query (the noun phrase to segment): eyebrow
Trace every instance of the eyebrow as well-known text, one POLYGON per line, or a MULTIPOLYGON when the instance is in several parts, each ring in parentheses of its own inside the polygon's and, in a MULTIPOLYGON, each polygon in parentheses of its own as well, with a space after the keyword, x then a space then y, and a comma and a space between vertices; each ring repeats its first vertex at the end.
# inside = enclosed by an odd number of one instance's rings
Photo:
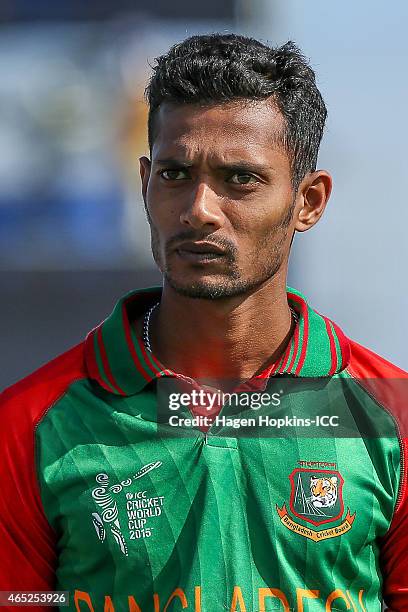
MULTIPOLYGON (((264 174, 268 174, 273 169, 269 166, 257 164, 242 160, 239 160, 230 164, 223 164, 216 166, 215 170, 220 170, 240 172, 246 172, 264 174)), ((158 164, 180 168, 190 168, 194 166, 194 163, 178 160, 175 158, 169 158, 165 159, 158 159, 153 161, 158 164)))
POLYGON ((175 158, 169 158, 167 159, 162 159, 152 160, 154 164, 155 163, 162 165, 178 167, 183 167, 188 168, 193 166, 193 164, 191 163, 184 162, 175 158))

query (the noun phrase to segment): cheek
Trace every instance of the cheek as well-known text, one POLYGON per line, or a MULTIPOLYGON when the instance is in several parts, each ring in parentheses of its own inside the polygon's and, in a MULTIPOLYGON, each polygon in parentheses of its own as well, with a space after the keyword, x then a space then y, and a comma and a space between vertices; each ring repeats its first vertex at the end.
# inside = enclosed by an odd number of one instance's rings
POLYGON ((241 229, 242 235, 246 237, 245 241, 249 244, 251 243, 256 248, 262 248, 266 243, 270 245, 270 241, 282 236, 286 229, 282 227, 282 223, 284 216, 281 211, 275 211, 271 212, 270 209, 267 214, 264 215, 259 213, 250 222, 243 224, 241 229))
POLYGON ((149 194, 147 201, 147 212, 150 219, 151 225, 152 223, 159 232, 168 225, 171 215, 171 211, 170 207, 166 205, 166 203, 161 200, 159 205, 156 198, 149 194))
POLYGON ((271 234, 283 225, 287 225, 288 216, 293 216, 293 203, 294 193, 283 185, 273 190, 268 190, 268 193, 263 193, 261 200, 252 202, 245 216, 244 223, 248 222, 254 230, 261 234, 271 234))
POLYGON ((159 230, 169 227, 174 226, 180 218, 180 211, 178 211, 177 203, 174 193, 169 193, 169 190, 160 188, 156 181, 150 181, 146 196, 147 206, 147 210, 152 222, 159 230))

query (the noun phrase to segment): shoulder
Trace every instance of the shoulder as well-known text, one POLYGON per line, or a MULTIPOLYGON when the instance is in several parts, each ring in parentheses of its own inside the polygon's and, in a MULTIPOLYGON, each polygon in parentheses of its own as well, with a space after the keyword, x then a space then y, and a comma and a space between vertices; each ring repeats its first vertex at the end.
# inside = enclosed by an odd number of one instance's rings
POLYGON ((85 343, 81 342, 44 365, 32 373, 6 389, 0 395, 0 413, 3 424, 9 425, 19 421, 22 426, 24 422, 33 426, 40 420, 43 414, 66 390, 73 381, 86 377, 87 373, 85 365, 84 348, 85 343))
POLYGON ((397 423, 399 436, 407 443, 408 439, 408 413, 407 409, 408 385, 408 373, 369 349, 356 342, 349 340, 350 356, 346 371, 377 403, 389 412, 397 423))
POLYGON ((405 371, 377 354, 371 350, 352 340, 348 339, 350 350, 350 358, 347 370, 353 377, 365 379, 366 378, 408 378, 408 372, 405 371))
POLYGON ((48 410, 65 392, 71 383, 80 378, 87 376, 84 363, 84 343, 81 343, 54 359, 31 374, 8 388, 0 394, 0 445, 1 449, 0 476, 2 491, 0 498, 0 547, 2 551, 2 570, 0 579, 3 589, 18 588, 25 590, 49 590, 54 588, 56 559, 56 536, 47 519, 42 503, 42 499, 38 480, 35 435, 36 427, 48 410))

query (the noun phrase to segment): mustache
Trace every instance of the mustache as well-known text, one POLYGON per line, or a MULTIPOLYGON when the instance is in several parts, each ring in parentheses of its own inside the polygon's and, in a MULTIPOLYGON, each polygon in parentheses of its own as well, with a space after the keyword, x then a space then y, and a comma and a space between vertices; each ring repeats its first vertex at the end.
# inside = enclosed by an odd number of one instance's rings
POLYGON ((186 241, 204 241, 217 247, 223 250, 226 257, 231 262, 235 261, 237 253, 237 246, 230 240, 225 238, 213 236, 197 232, 193 230, 190 230, 181 232, 172 237, 167 241, 165 246, 166 254, 168 255, 182 243, 186 241))

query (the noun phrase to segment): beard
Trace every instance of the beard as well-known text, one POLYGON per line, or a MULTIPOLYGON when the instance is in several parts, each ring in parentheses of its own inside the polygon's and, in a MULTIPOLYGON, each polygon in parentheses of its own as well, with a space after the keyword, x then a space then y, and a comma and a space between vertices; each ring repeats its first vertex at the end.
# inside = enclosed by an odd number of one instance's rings
POLYGON ((285 258, 285 251, 284 246, 287 239, 289 225, 292 218, 295 202, 293 198, 293 202, 280 222, 268 235, 264 235, 260 241, 255 245, 252 252, 246 257, 246 261, 252 261, 251 276, 244 276, 238 264, 238 249, 232 241, 209 234, 201 234, 195 230, 187 230, 171 238, 165 245, 165 254, 163 258, 161 252, 159 234, 148 214, 151 233, 151 246, 154 259, 169 286, 180 295, 191 298, 200 299, 218 300, 240 296, 250 293, 273 277, 281 267, 285 258), (224 252, 225 270, 196 280, 184 280, 175 273, 171 261, 171 256, 177 244, 189 240, 195 241, 204 239, 221 248, 224 252))

